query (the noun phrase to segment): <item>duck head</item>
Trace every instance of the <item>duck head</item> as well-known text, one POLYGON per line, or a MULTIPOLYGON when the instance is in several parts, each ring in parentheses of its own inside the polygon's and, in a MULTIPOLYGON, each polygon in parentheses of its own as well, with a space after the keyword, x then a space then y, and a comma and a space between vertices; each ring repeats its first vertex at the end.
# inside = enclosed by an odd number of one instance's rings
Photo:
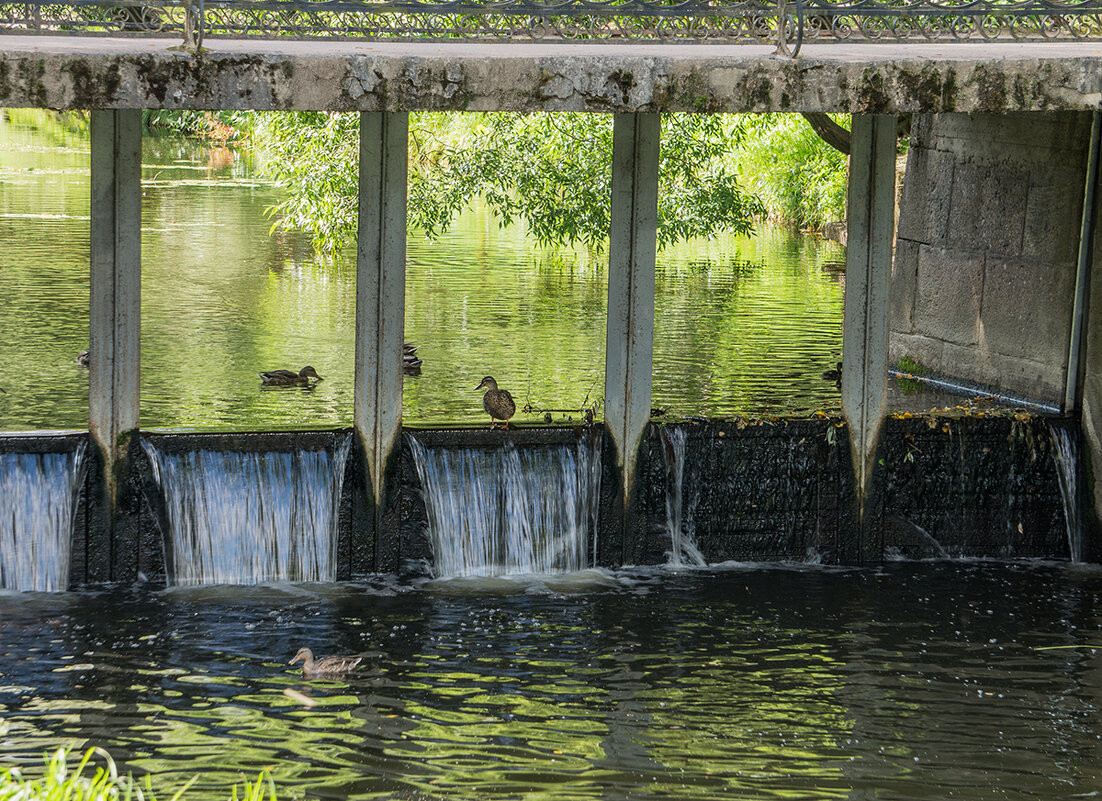
POLYGON ((315 378, 320 381, 323 380, 321 376, 317 374, 316 370, 311 366, 305 366, 299 373, 300 378, 306 379, 311 378, 315 378))
POLYGON ((313 662, 314 658, 310 648, 303 647, 299 649, 292 660, 287 664, 293 665, 300 661, 308 664, 313 662))
POLYGON ((484 388, 492 390, 497 390, 498 388, 496 380, 492 376, 487 376, 482 379, 480 384, 474 389, 478 390, 484 388))

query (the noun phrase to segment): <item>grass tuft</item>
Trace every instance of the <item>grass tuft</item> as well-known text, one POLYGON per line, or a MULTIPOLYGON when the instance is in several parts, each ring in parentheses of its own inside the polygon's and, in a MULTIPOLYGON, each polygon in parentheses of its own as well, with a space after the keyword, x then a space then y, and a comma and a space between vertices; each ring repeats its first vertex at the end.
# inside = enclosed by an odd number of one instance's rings
MULTIPOLYGON (((150 776, 145 776, 145 790, 129 774, 121 777, 115 760, 103 748, 93 747, 86 750, 79 761, 73 766, 70 750, 61 748, 46 757, 44 775, 32 778, 25 777, 17 766, 0 771, 0 801, 157 801, 150 776)), ((255 781, 244 780, 240 793, 236 784, 229 790, 228 801, 278 801, 275 784, 268 771, 261 771, 255 781)), ((200 778, 196 774, 178 791, 168 801, 182 801, 187 791, 200 778)))

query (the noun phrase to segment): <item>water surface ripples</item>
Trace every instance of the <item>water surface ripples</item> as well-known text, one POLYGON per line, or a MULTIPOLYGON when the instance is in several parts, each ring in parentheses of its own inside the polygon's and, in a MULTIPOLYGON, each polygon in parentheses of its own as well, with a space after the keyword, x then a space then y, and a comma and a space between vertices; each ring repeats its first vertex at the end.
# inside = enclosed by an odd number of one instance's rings
POLYGON ((733 566, 692 571, 591 571, 550 579, 425 581, 217 588, 108 590, 56 595, 0 594, 0 759, 27 763, 60 743, 104 745, 134 770, 154 772, 158 786, 179 786, 197 769, 205 793, 270 765, 283 789, 323 798, 694 798, 965 797, 979 799, 1065 798, 1095 792, 1102 736, 1100 648, 1037 650, 1044 646, 1102 644, 1102 570, 1054 564, 895 563, 881 569, 733 566), (301 644, 321 653, 363 653, 364 666, 343 680, 304 680, 285 663, 301 644), (308 709, 283 693, 288 688, 313 697, 318 705, 308 709))
MULTIPOLYGON (((334 257, 317 256, 305 235, 272 232, 267 210, 279 199, 278 189, 258 181, 250 154, 171 137, 146 137, 143 142, 141 426, 147 429, 268 430, 351 426, 353 395, 355 276, 353 246, 334 257), (309 363, 326 379, 314 389, 260 389, 257 372, 281 368, 298 370, 309 363)), ((608 255, 536 246, 517 225, 503 229, 484 207, 462 216, 438 242, 411 231, 407 244, 406 339, 420 345, 421 374, 406 377, 402 417, 411 425, 488 423, 475 387, 484 375, 494 375, 518 399, 517 422, 574 422, 603 395, 608 255)), ((841 247, 792 232, 763 227, 753 238, 722 236, 669 247, 657 259, 653 402, 673 416, 801 413, 839 406, 838 390, 819 376, 836 362, 841 348, 842 287, 836 279, 841 247)), ((0 120, 0 291, 8 307, 0 319, 0 362, 21 368, 6 372, 0 402, 0 430, 87 428, 87 370, 76 365, 76 354, 88 347, 88 253, 89 177, 87 140, 62 126, 33 127, 0 120)))

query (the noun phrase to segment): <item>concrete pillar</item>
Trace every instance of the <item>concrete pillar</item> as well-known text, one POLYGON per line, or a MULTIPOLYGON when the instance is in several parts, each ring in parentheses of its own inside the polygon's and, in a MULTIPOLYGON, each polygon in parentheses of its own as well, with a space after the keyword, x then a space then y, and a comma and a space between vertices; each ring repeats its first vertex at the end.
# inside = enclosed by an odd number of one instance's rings
POLYGON ((364 516, 374 531, 374 569, 397 570, 397 526, 384 523, 390 506, 388 502, 397 473, 397 445, 401 427, 403 379, 402 352, 404 328, 408 113, 366 112, 360 114, 360 140, 354 425, 362 449, 368 485, 368 507, 364 516))
MULTIPOLYGON (((854 115, 852 119, 852 148, 847 199, 847 224, 848 234, 843 333, 842 410, 849 426, 851 451, 855 475, 859 522, 863 522, 880 430, 885 416, 889 337, 890 290, 894 218, 896 131, 895 117, 888 115, 854 115)), ((879 555, 860 553, 861 558, 879 555)))
MULTIPOLYGON (((1084 561, 1102 562, 1102 237, 1098 236, 1099 226, 1094 224, 1091 239, 1091 255, 1086 265, 1088 269, 1083 289, 1086 299, 1082 307, 1083 321, 1082 344, 1082 378, 1074 399, 1080 414, 1082 434, 1085 447, 1083 470, 1085 477, 1085 509, 1086 515, 1080 556, 1084 561)), ((1098 177, 1097 171, 1091 176, 1088 168, 1088 180, 1093 180, 1094 184, 1088 184, 1088 196, 1093 191, 1093 212, 1096 219, 1102 214, 1102 193, 1097 185, 1098 177)), ((1098 148, 1098 143, 1094 136, 1100 132, 1093 130, 1091 148, 1098 148)))
POLYGON ((128 578, 131 571, 125 565, 136 561, 136 548, 130 549, 118 540, 127 499, 131 447, 135 445, 139 419, 140 335, 141 110, 131 109, 91 112, 91 181, 89 414, 90 433, 100 455, 102 471, 99 498, 106 549, 111 557, 96 562, 102 566, 88 577, 95 580, 128 578))
POLYGON ((642 436, 650 416, 654 307, 660 117, 658 113, 616 114, 614 124, 605 393, 605 423, 609 431, 620 476, 614 514, 621 516, 619 525, 623 538, 623 561, 636 561, 630 532, 639 528, 633 524, 637 459, 642 436))

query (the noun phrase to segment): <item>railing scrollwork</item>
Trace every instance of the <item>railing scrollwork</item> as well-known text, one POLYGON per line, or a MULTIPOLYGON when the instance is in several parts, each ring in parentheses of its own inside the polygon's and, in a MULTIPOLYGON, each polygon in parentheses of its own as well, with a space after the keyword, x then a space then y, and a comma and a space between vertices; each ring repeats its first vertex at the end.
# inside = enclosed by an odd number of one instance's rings
POLYGON ((71 0, 63 2, 0 3, 0 33, 179 36, 189 48, 200 48, 205 37, 376 40, 607 42, 627 41, 767 44, 792 57, 803 44, 839 42, 1102 40, 1102 0, 793 0, 99 0, 71 0))

